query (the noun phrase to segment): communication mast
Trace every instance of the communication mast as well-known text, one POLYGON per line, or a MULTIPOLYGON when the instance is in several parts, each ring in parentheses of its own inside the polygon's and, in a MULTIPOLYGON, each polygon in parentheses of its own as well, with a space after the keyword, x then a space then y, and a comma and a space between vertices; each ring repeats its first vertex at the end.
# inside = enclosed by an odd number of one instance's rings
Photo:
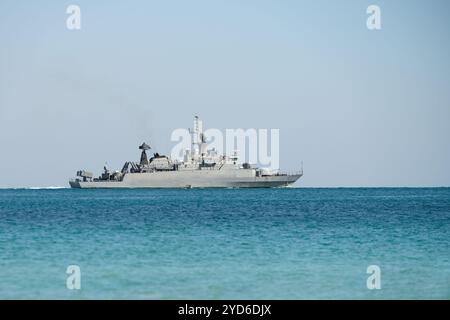
POLYGON ((192 130, 190 130, 191 138, 191 150, 192 156, 194 160, 199 160, 199 158, 203 158, 204 154, 204 147, 206 140, 206 138, 203 132, 203 125, 202 120, 200 120, 198 116, 194 116, 194 125, 192 130))

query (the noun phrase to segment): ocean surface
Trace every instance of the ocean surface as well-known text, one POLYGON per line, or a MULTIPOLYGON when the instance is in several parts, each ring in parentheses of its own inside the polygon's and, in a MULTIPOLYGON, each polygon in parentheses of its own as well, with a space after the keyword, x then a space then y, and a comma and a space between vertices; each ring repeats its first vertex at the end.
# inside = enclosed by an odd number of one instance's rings
POLYGON ((450 299, 450 188, 345 188, 327 189, 288 188, 280 189, 100 190, 45 189, 0 189, 0 299, 307 299, 450 299), (81 290, 69 290, 66 285, 68 265, 78 265, 81 271, 81 290), (380 269, 381 289, 369 290, 366 285, 369 265, 377 265, 380 269))

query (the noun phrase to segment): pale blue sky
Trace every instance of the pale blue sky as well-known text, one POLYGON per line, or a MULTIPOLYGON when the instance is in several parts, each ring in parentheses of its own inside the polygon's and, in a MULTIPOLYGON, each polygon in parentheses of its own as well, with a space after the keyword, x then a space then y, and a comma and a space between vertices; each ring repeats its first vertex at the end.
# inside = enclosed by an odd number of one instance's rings
POLYGON ((161 153, 170 153, 170 134, 174 128, 191 126, 192 114, 200 114, 207 128, 280 128, 281 168, 288 170, 296 169, 304 162, 305 175, 297 186, 450 186, 450 19, 450 1, 424 1, 256 1, 9 1, 1 0, 0 9, 0 187, 39 186, 65 186, 77 169, 86 168, 99 173, 106 160, 112 168, 120 168, 125 160, 138 160, 138 146, 144 139, 161 153), (82 13, 82 29, 77 31, 66 30, 66 7, 70 4, 80 5, 82 13), (381 6, 382 31, 369 31, 366 27, 366 9, 371 3, 381 6))

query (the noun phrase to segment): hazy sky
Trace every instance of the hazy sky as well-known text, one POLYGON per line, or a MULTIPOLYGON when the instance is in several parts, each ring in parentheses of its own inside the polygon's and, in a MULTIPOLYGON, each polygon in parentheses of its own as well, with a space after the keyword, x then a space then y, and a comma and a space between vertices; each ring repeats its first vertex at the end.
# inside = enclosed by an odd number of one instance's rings
POLYGON ((450 1, 424 1, 333 1, 229 1, 36 1, 0 0, 0 187, 41 186, 65 186, 78 169, 85 168, 99 174, 106 160, 111 167, 119 169, 126 160, 139 160, 138 145, 145 140, 161 153, 170 153, 172 129, 191 126, 193 114, 200 114, 206 128, 280 128, 281 169, 296 170, 303 160, 305 173, 297 186, 450 186, 450 1), (372 3, 381 7, 382 30, 370 32, 366 26, 366 9, 372 3), (81 30, 70 31, 66 27, 66 7, 75 3, 81 7, 81 30))

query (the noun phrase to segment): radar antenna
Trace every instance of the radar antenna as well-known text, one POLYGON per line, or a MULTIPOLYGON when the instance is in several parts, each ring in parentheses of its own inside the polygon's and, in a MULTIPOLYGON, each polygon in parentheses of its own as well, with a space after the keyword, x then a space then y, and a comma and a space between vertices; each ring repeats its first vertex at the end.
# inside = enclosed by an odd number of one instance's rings
POLYGON ((139 147, 139 149, 142 150, 140 161, 140 165, 145 166, 143 165, 148 165, 148 158, 146 152, 146 150, 148 150, 152 148, 147 144, 144 141, 139 147))

